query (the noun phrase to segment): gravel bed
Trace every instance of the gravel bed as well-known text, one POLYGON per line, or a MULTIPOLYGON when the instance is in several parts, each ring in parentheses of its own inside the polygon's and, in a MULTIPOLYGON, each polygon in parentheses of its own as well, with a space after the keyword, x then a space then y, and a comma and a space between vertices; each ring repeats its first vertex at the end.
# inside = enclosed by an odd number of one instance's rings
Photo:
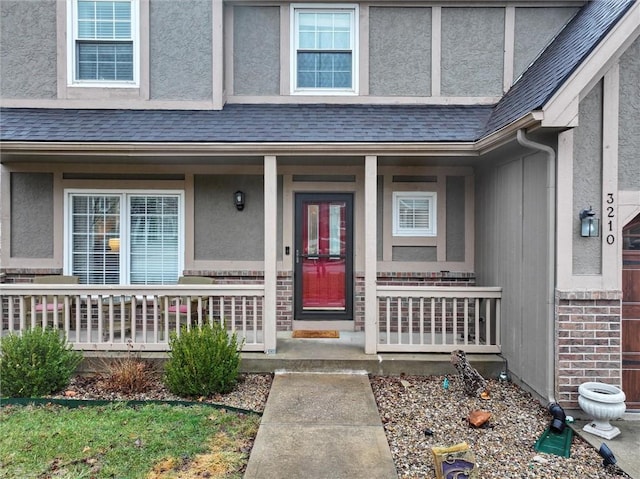
POLYGON ((194 401, 209 403, 215 403, 258 412, 263 412, 271 388, 272 378, 271 374, 239 374, 238 382, 234 390, 226 394, 216 394, 212 396, 200 398, 181 397, 171 393, 160 380, 153 380, 144 392, 133 394, 125 394, 118 392, 108 392, 104 386, 104 379, 101 375, 85 376, 77 376, 72 379, 69 385, 65 390, 52 397, 85 400, 91 399, 114 400, 171 400, 194 401))
POLYGON ((404 479, 434 477, 434 466, 431 448, 435 446, 449 446, 466 441, 475 456, 479 479, 502 478, 579 479, 629 478, 617 468, 604 468, 599 452, 575 434, 569 458, 535 451, 534 444, 550 423, 551 415, 540 403, 512 383, 489 380, 490 400, 467 397, 457 376, 448 376, 449 388, 443 388, 444 376, 420 377, 376 377, 371 377, 371 384, 399 477, 404 479), (476 428, 469 426, 467 418, 472 410, 483 410, 491 412, 492 416, 486 427, 476 428))

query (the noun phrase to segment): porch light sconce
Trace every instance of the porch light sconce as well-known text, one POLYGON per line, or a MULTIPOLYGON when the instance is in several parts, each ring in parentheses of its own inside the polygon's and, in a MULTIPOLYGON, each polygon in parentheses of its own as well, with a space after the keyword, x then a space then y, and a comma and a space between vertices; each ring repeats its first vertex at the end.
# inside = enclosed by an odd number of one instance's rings
POLYGON ((584 209, 580 211, 579 217, 581 224, 581 237, 599 237, 599 219, 595 219, 595 213, 590 206, 588 209, 584 209))
POLYGON ((234 203, 238 211, 242 211, 244 209, 245 203, 245 193, 241 191, 236 191, 234 194, 234 203))

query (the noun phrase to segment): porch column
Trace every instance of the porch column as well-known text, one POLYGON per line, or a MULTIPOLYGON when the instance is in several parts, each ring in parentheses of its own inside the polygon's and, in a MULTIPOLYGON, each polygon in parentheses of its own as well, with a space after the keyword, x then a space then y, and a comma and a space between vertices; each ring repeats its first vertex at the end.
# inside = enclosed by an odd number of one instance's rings
POLYGON ((377 299, 376 292, 377 270, 377 233, 377 156, 365 156, 365 163, 364 206, 365 207, 364 242, 364 285, 365 303, 364 307, 365 321, 365 354, 375 354, 377 350, 377 299))
POLYGON ((275 156, 264 156, 264 163, 264 307, 263 316, 264 352, 272 355, 276 350, 276 323, 277 257, 277 164, 275 156))

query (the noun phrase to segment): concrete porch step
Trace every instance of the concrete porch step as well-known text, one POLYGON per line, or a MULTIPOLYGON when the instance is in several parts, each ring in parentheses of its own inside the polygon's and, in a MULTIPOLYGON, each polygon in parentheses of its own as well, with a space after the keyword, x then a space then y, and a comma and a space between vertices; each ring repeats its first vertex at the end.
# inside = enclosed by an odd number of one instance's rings
MULTIPOLYGON (((271 373, 282 370, 289 372, 327 372, 362 371, 376 375, 436 375, 453 374, 457 372, 450 363, 450 355, 446 353, 418 354, 414 353, 382 353, 370 355, 364 353, 364 333, 340 331, 340 339, 293 339, 290 332, 278 332, 276 354, 265 354, 261 352, 248 352, 242 353, 241 371, 251 373, 271 373)), ((486 378, 496 378, 505 367, 504 360, 496 354, 468 354, 467 357, 472 365, 486 378)))

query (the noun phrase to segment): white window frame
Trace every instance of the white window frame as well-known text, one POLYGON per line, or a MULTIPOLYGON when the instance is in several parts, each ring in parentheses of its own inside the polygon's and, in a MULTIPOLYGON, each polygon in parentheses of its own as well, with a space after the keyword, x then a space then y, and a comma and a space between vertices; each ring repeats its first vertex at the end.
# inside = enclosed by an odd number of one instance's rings
MULTIPOLYGON (((76 43, 78 40, 78 0, 67 0, 67 81, 67 86, 74 87, 119 88, 139 88, 140 84, 140 0, 128 0, 131 4, 131 40, 126 40, 132 42, 133 64, 133 79, 125 81, 121 80, 83 80, 77 79, 77 54, 76 43)), ((98 2, 102 1, 109 2, 119 0, 93 0, 98 2)))
POLYGON ((393 236, 400 237, 433 237, 437 236, 437 192, 411 191, 394 191, 392 196, 393 212, 393 236), (408 199, 428 199, 429 225, 427 228, 404 228, 400 226, 400 217, 399 219, 400 210, 399 205, 401 200, 408 199))
POLYGON ((291 94, 296 95, 358 95, 359 73, 359 58, 358 54, 359 24, 359 8, 357 4, 338 4, 291 4, 290 9, 290 31, 291 40, 290 49, 291 53, 290 58, 290 76, 291 94), (339 88, 298 88, 297 83, 297 62, 298 42, 299 38, 298 31, 298 12, 309 13, 340 13, 349 12, 351 15, 351 30, 350 35, 352 58, 352 87, 347 89, 339 88))
POLYGON ((129 197, 141 195, 158 196, 177 196, 179 201, 178 210, 178 258, 177 265, 178 277, 182 274, 184 267, 185 196, 183 190, 137 189, 116 190, 110 189, 86 189, 70 188, 64 190, 64 274, 71 275, 72 268, 71 231, 72 203, 71 198, 76 195, 103 196, 120 196, 120 257, 119 284, 130 285, 130 266, 129 243, 131 218, 129 214, 129 197), (121 240, 126 237, 126 241, 121 240))

